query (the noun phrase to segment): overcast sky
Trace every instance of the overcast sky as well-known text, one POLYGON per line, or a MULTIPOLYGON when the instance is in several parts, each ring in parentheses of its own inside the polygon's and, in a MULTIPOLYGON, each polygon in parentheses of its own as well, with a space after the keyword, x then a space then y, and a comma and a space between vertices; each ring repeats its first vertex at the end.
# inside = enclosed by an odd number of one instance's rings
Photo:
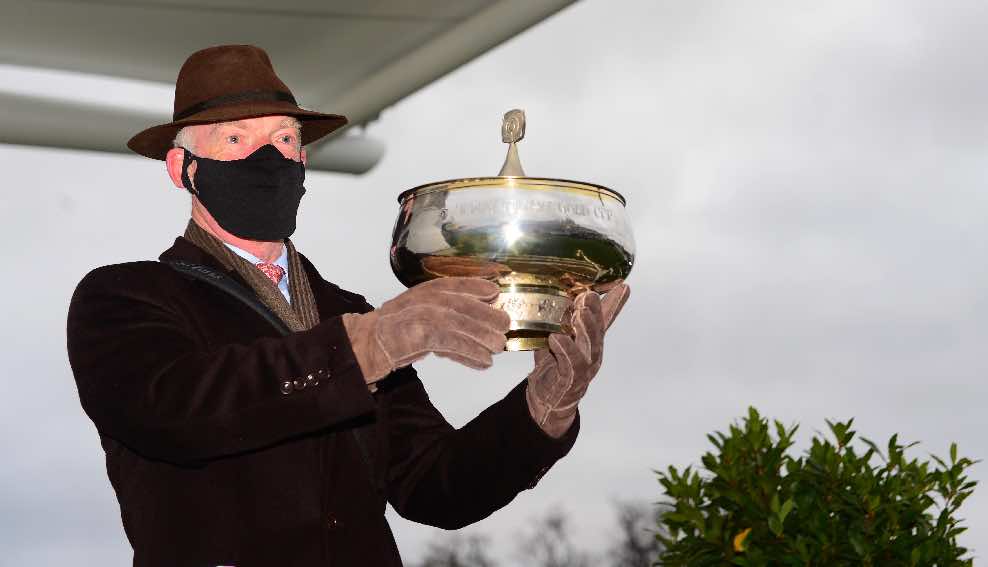
MULTIPOLYGON (((984 67, 988 5, 982 2, 772 2, 597 2, 578 3, 391 108, 366 132, 386 142, 389 151, 377 169, 362 177, 311 172, 294 240, 328 278, 379 303, 402 291, 386 257, 400 190, 434 180, 496 173, 504 156, 498 128, 504 110, 524 107, 529 121, 520 156, 529 175, 579 179, 613 187, 627 197, 638 246, 630 303, 608 336, 605 363, 582 405, 583 431, 571 454, 511 505, 465 531, 489 534, 504 552, 527 520, 556 505, 571 513, 580 539, 590 548, 603 546, 613 528, 613 500, 656 501, 661 493, 651 469, 694 464, 708 447, 704 434, 725 427, 753 404, 768 416, 802 424, 802 442, 828 418, 854 418, 861 434, 882 440, 894 432, 923 443, 914 454, 945 453, 952 440, 971 458, 988 457, 988 357, 983 343, 988 332, 987 206, 988 84, 984 67)), ((181 232, 188 217, 188 195, 171 187, 160 162, 129 156, 0 146, 6 189, 0 193, 0 226, 5 237, 4 324, 0 341, 7 379, 0 405, 0 533, 1 565, 125 565, 131 560, 95 430, 80 408, 64 350, 64 322, 69 295, 92 266, 155 257, 181 232)), ((447 361, 429 360, 417 366, 435 402, 456 426, 466 422, 528 374, 531 354, 500 355, 489 372, 467 371, 447 361)), ((963 508, 970 530, 961 540, 984 555, 988 540, 988 487, 981 487, 963 508)), ((391 517, 406 562, 416 559, 436 530, 391 517)), ((35 88, 47 88, 52 81, 39 76, 35 88)))

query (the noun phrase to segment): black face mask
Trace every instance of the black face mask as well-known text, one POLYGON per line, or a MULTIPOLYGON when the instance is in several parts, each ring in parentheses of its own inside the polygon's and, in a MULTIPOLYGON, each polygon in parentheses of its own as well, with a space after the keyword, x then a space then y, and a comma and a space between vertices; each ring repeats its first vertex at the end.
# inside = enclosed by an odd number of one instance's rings
POLYGON ((182 170, 182 180, 185 187, 198 198, 223 229, 240 238, 263 241, 282 240, 292 235, 296 228, 296 215, 301 198, 304 193, 304 164, 285 157, 271 143, 261 147, 244 159, 227 161, 214 160, 197 156, 185 149, 182 170), (191 182, 188 175, 188 167, 193 162, 198 163, 191 182))

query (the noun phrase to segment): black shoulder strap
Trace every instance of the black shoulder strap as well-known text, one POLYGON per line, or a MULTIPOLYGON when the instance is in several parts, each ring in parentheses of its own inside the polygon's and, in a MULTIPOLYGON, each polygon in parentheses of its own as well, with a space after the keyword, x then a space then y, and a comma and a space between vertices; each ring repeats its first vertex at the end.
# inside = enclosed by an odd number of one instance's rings
POLYGON ((177 271, 214 286, 234 297, 251 308, 270 323, 284 336, 291 334, 289 327, 257 298, 256 294, 246 288, 233 279, 219 271, 203 265, 176 260, 164 262, 177 271))
MULTIPOLYGON (((290 329, 280 318, 258 299, 255 294, 225 274, 207 266, 176 260, 163 262, 178 271, 200 281, 207 283, 227 293, 253 309, 275 327, 281 335, 286 336, 292 333, 290 329)), ((374 470, 373 462, 365 444, 362 433, 358 427, 353 427, 351 431, 360 451, 362 459, 370 474, 371 481, 377 490, 383 494, 383 488, 380 484, 374 470)))

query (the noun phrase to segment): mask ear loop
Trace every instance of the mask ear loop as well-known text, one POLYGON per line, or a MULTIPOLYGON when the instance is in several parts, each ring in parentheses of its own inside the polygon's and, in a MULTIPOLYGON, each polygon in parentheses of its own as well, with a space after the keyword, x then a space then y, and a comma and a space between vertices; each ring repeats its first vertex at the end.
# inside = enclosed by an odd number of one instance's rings
POLYGON ((195 157, 189 149, 183 148, 183 156, 182 173, 181 178, 184 186, 189 192, 191 194, 198 197, 198 192, 192 180, 189 176, 188 171, 192 164, 198 164, 194 160, 195 157))
MULTIPOLYGON (((299 124, 298 132, 298 165, 300 172, 300 183, 304 183, 305 179, 306 169, 305 161, 303 159, 302 154, 304 146, 302 142, 302 129, 305 127, 301 120, 298 120, 299 124)), ((303 192, 305 189, 303 185, 303 192)))

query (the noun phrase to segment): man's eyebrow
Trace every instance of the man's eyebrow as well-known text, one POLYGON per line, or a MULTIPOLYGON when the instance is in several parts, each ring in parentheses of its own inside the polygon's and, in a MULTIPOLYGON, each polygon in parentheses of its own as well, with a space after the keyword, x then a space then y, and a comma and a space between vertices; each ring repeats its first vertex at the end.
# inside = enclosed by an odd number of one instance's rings
POLYGON ((215 123, 212 128, 210 134, 222 127, 234 127, 240 129, 246 129, 246 124, 242 121, 234 121, 230 122, 223 122, 215 123))
POLYGON ((280 128, 290 128, 301 129, 301 124, 299 120, 292 118, 287 118, 282 120, 280 124, 280 128))

